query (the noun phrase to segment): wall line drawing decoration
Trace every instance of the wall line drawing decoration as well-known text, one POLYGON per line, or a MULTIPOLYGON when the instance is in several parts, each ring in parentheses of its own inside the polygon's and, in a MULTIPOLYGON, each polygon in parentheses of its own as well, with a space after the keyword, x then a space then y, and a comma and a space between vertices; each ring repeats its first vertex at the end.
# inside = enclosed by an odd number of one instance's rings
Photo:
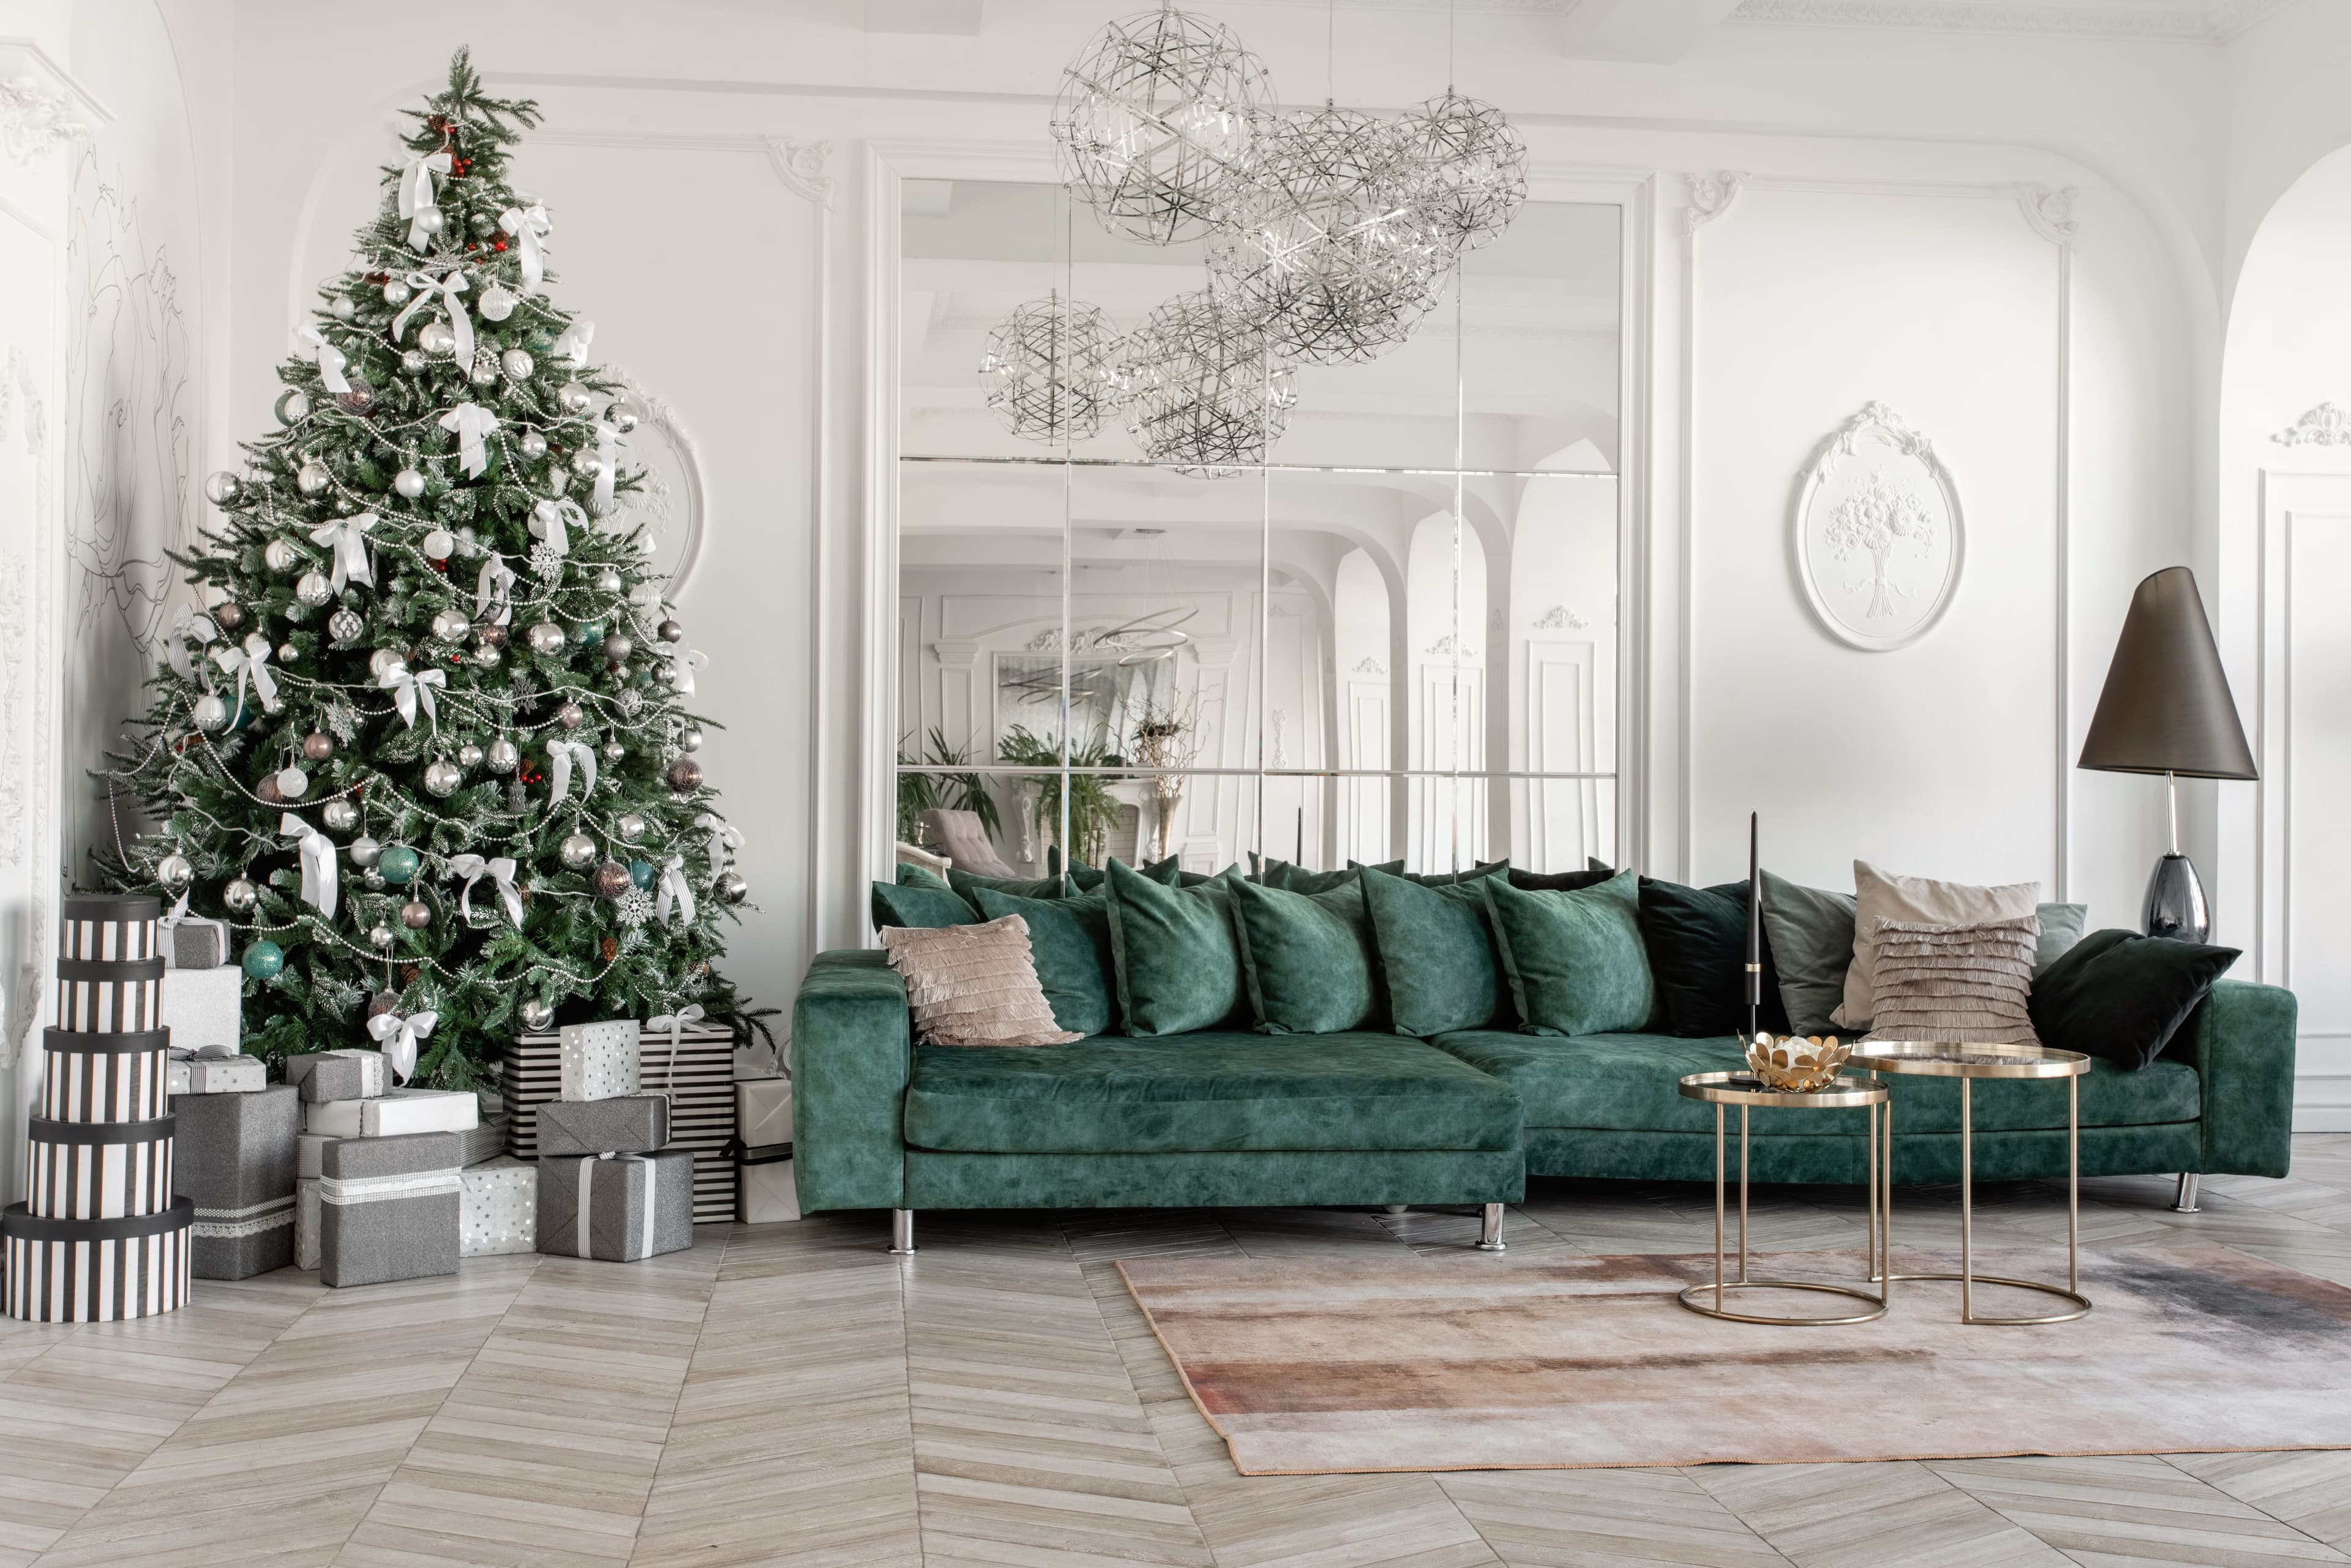
POLYGON ((1890 652, 1914 642, 1932 627, 1957 589, 1964 557, 1963 520, 1956 486, 1928 439, 1883 402, 1871 402, 1822 443, 1800 480, 1792 513, 1792 540, 1796 575, 1822 626, 1838 640, 1864 651, 1890 652))

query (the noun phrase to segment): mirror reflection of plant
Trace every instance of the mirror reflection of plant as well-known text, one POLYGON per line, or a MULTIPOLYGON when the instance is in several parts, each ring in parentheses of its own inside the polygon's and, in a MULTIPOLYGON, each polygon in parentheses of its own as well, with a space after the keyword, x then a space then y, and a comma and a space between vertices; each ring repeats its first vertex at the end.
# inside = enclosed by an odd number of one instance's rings
MULTIPOLYGON (((1110 831, 1122 807, 1109 790, 1115 779, 1108 774, 1071 774, 1069 779, 1069 839, 1077 858, 1092 864, 1101 864, 1110 831)), ((999 741, 999 759, 1011 766, 1058 768, 1063 761, 1059 743, 1017 726, 999 741)), ((1057 773, 1022 776, 1020 781, 1037 786, 1030 817, 1040 836, 1049 841, 1057 840, 1061 810, 1062 777, 1057 773)), ((1126 760, 1100 740, 1071 747, 1068 760, 1071 768, 1115 768, 1126 760)))
POLYGON ((1174 825, 1186 781, 1180 770, 1189 768, 1200 749, 1196 721, 1196 697, 1190 695, 1163 699, 1148 697, 1133 723, 1130 748, 1132 760, 1136 766, 1177 771, 1157 773, 1151 779, 1155 821, 1156 852, 1153 859, 1165 860, 1169 853, 1174 825))
MULTIPOLYGON (((921 812, 934 809, 960 810, 973 812, 992 841, 998 836, 1001 824, 999 809, 981 772, 975 770, 957 773, 900 772, 898 779, 898 837, 904 841, 914 841, 921 812)), ((909 756, 907 737, 901 737, 897 759, 902 768, 916 767, 958 767, 970 763, 969 747, 949 747, 941 726, 931 727, 927 756, 909 756)))

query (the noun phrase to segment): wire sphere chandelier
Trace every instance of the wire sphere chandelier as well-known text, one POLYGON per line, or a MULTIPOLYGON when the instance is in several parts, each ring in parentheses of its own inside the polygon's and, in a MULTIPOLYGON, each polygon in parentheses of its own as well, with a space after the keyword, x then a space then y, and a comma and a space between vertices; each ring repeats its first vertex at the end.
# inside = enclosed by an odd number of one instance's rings
POLYGON ((1248 165, 1248 179, 1232 195, 1227 224, 1210 237, 1206 252, 1211 288, 1227 307, 1262 329, 1285 356, 1313 364, 1366 361, 1405 341, 1438 297, 1455 261, 1454 249, 1428 217, 1423 203, 1433 181, 1406 125, 1328 104, 1288 117, 1260 140, 1248 165))
POLYGON ((1111 229, 1151 243, 1167 245, 1202 236, 1218 219, 1273 96, 1264 68, 1223 25, 1169 7, 1113 22, 1068 69, 1052 125, 1067 187, 1111 229))
POLYGON ((988 409, 1011 434, 1043 444, 1062 444, 1086 439, 1098 432, 1113 402, 1113 369, 1119 340, 1098 307, 1062 299, 1056 289, 1045 298, 1020 304, 990 330, 979 371, 988 409))
POLYGON ((1159 305, 1123 343, 1118 370, 1120 399, 1128 430, 1147 458, 1203 477, 1223 477, 1261 464, 1285 428, 1296 399, 1290 371, 1277 361, 1266 335, 1205 290, 1177 297, 1159 305))
POLYGON ((1416 198, 1424 222, 1457 253, 1476 249, 1502 235, 1527 197, 1525 141, 1497 108, 1448 89, 1443 96, 1430 99, 1403 116, 1403 130, 1418 172, 1416 198))

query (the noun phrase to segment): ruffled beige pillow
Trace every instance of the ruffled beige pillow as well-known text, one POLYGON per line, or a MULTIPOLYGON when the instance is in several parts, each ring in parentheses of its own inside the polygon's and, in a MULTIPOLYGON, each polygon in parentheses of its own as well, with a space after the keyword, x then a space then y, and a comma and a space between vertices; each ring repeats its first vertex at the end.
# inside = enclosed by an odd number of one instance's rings
POLYGON ((1876 933, 1883 921, 1922 925, 1961 925, 2030 917, 2037 921, 2039 883, 1981 886, 1885 873, 1856 859, 1854 957, 1846 974, 1844 1001, 1832 1014, 1832 1021, 1844 1030, 1858 1032, 1873 1025, 1876 933))
POLYGON ((1876 931, 1872 1039, 1965 1043, 2040 1044, 2028 1010, 2040 924, 2031 916, 1961 926, 1882 922, 1876 931))
POLYGON ((921 1043, 970 1047, 1027 1047, 1072 1042, 1084 1037, 1059 1029, 1035 969, 1025 919, 1009 915, 985 924, 933 928, 883 927, 878 935, 889 962, 904 977, 915 1039, 921 1043))

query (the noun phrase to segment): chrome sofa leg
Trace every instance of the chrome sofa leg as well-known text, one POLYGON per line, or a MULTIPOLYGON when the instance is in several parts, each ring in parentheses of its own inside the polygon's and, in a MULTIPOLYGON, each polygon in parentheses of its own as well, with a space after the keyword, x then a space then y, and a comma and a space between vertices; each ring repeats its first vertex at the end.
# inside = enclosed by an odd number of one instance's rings
POLYGON ((2175 1201, 2172 1206, 2173 1211, 2184 1214, 2195 1214, 2200 1212, 2199 1201, 2199 1174, 2192 1172, 2179 1174, 2175 1201))
POLYGON ((1408 1211, 1409 1205, 1400 1204, 1388 1204, 1384 1206, 1384 1212, 1392 1216, 1401 1215, 1408 1211))
POLYGON ((1491 1252, 1500 1252, 1507 1249, 1501 1235, 1505 1205, 1499 1203, 1489 1203, 1483 1206, 1480 1236, 1476 1245, 1478 1249, 1491 1252))
POLYGON ((914 1235, 914 1210, 900 1208, 892 1210, 892 1231, 891 1243, 887 1250, 893 1256, 910 1256, 917 1251, 914 1235))

